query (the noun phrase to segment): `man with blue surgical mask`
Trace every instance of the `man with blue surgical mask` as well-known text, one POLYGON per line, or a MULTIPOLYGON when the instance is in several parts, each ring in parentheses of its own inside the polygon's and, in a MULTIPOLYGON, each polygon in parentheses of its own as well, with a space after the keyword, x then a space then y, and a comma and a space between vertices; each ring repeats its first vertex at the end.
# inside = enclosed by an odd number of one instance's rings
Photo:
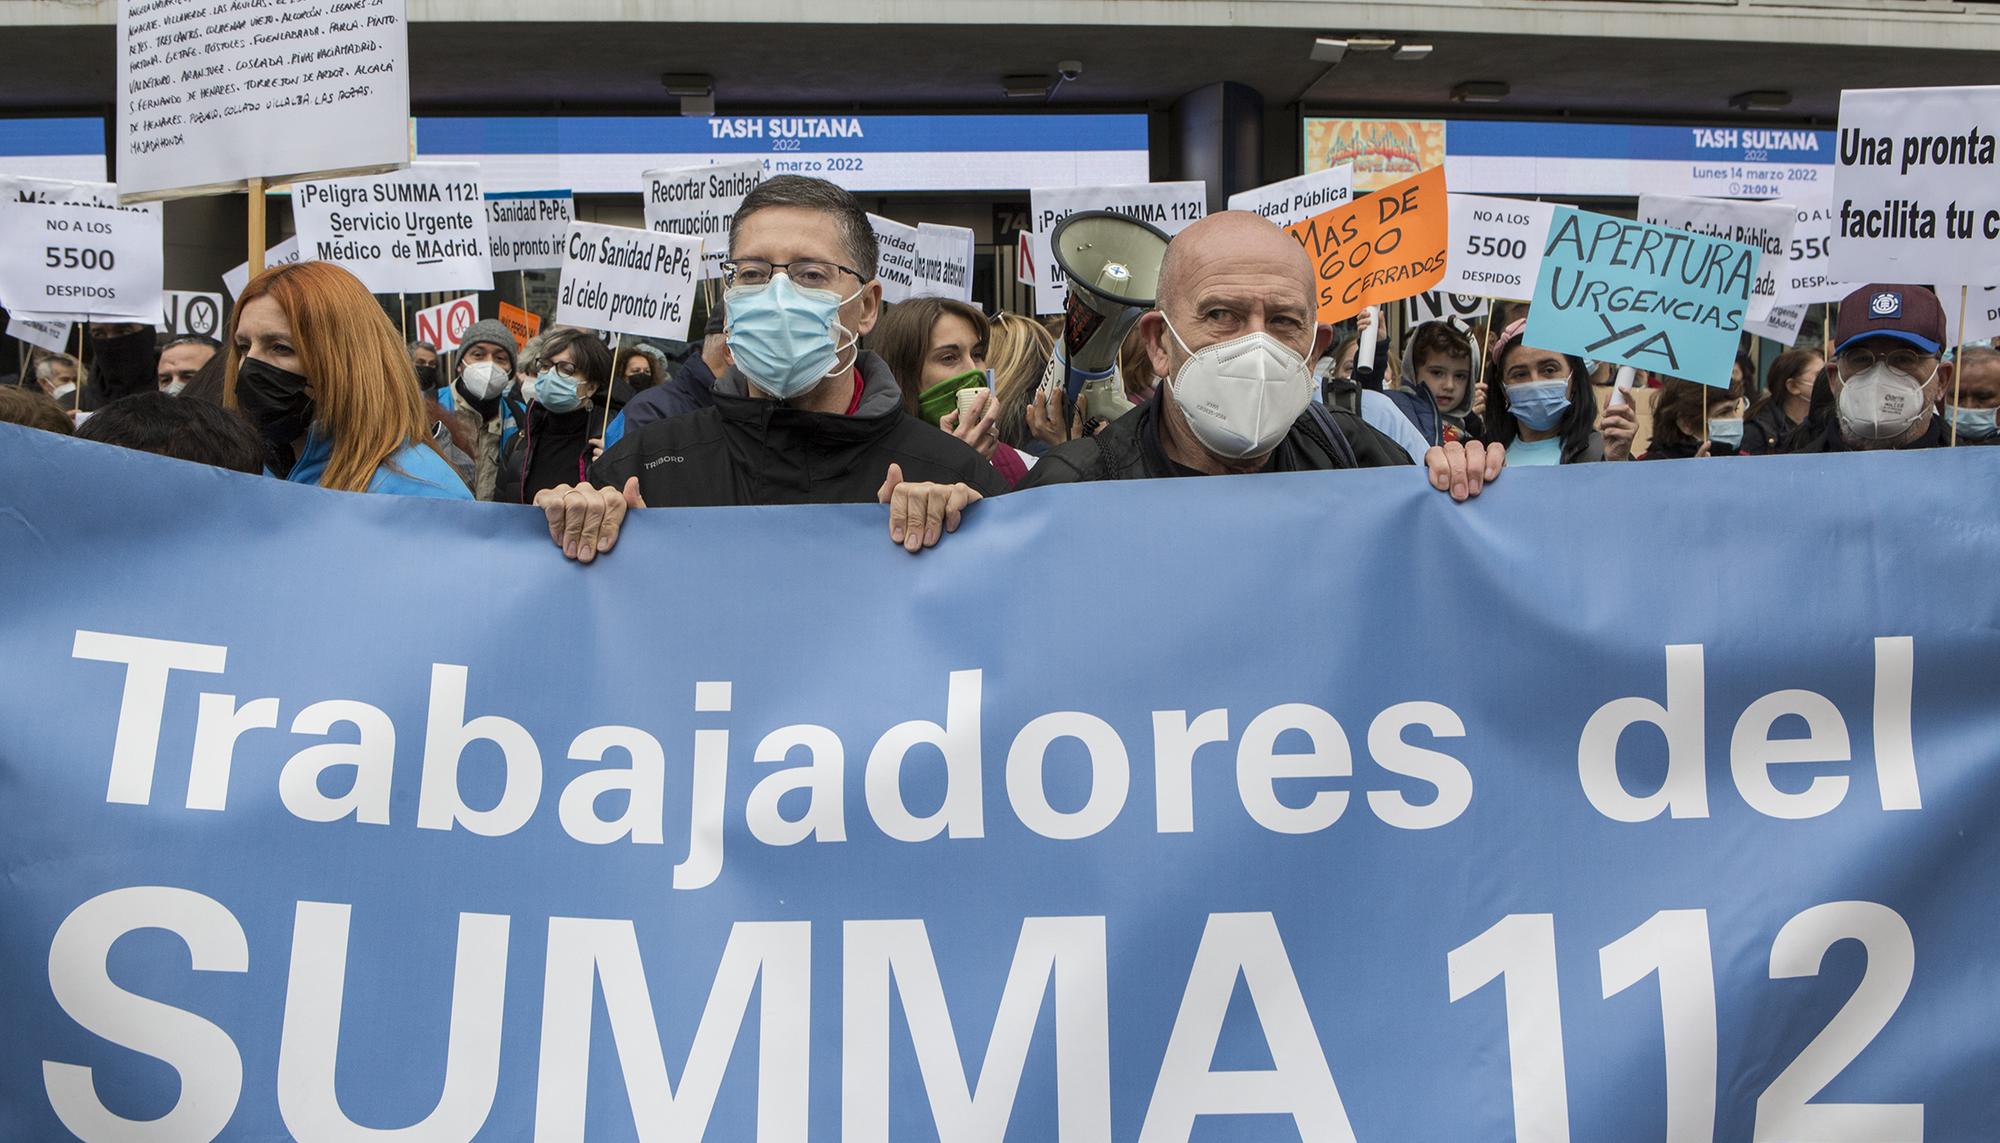
POLYGON ((1161 396, 1134 409, 1095 436, 1059 445, 1033 468, 1022 486, 1110 479, 1173 477, 1426 464, 1432 485, 1461 501, 1475 495, 1504 465, 1504 450, 1474 442, 1451 442, 1416 458, 1358 416, 1313 403, 1312 362, 1327 350, 1334 331, 1316 320, 1314 268, 1296 239, 1252 212, 1224 212, 1196 223, 1173 238, 1161 270, 1157 307, 1137 325, 1162 384, 1161 396))
POLYGON ((1953 366, 1941 358, 1947 323, 1942 305, 1931 290, 1920 285, 1870 284, 1853 291, 1840 303, 1834 334, 1834 359, 1825 376, 1835 399, 1835 413, 1817 433, 1810 421, 1791 441, 1791 453, 1811 453, 1942 447, 1949 443, 1949 422, 1938 413, 1941 399, 1952 391, 1953 366))
POLYGON ((744 198, 730 227, 730 259, 724 263, 728 347, 733 364, 715 381, 714 407, 665 418, 628 433, 592 466, 589 481, 548 489, 533 499, 547 514, 552 537, 568 557, 587 562, 612 547, 631 507, 888 502, 892 541, 916 551, 957 526, 965 505, 1007 489, 997 472, 971 447, 904 411, 900 383, 879 357, 858 347, 881 313, 881 284, 876 280, 877 244, 865 212, 847 191, 822 179, 781 175, 766 180, 744 198))
POLYGON ((1996 415, 2000 415, 2000 352, 1984 346, 1968 346, 1956 361, 1957 381, 1954 391, 1947 392, 1945 411, 1955 425, 1957 441, 1960 445, 2000 445, 2000 423, 1996 423, 1996 415))

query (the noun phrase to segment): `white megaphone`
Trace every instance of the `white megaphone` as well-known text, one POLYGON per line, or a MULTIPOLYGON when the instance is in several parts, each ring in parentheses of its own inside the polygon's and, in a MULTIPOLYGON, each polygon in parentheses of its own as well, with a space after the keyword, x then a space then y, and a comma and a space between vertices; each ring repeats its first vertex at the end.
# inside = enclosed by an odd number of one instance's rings
POLYGON ((1160 271, 1169 239, 1165 233, 1143 221, 1108 210, 1074 213, 1057 225, 1050 238, 1056 268, 1069 280, 1064 329, 1043 378, 1043 388, 1063 391, 1071 403, 1088 385, 1093 399, 1087 407, 1091 414, 1113 417, 1129 405, 1115 379, 1115 369, 1125 337, 1141 315, 1155 305, 1160 271))

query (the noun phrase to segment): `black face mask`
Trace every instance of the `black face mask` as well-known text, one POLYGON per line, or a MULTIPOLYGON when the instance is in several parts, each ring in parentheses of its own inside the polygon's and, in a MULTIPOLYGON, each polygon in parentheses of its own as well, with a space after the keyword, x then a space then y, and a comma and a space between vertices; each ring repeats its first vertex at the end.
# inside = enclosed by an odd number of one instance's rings
POLYGON ((280 369, 258 359, 246 357, 239 366, 236 389, 238 406, 265 438, 272 469, 282 479, 297 460, 292 443, 306 433, 314 419, 314 404, 306 389, 307 380, 303 375, 280 369))
POLYGON ((426 391, 438 389, 439 385, 439 376, 438 369, 435 364, 414 366, 415 373, 421 387, 426 391))

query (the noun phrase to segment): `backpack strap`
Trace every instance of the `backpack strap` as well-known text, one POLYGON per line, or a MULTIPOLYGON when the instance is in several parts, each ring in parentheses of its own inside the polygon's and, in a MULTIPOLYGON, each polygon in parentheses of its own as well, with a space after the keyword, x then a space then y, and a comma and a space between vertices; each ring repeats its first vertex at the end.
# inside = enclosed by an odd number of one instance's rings
POLYGON ((1348 438, 1325 406, 1315 402, 1308 402, 1307 410, 1314 423, 1325 434, 1337 468, 1359 468, 1358 459, 1348 438))

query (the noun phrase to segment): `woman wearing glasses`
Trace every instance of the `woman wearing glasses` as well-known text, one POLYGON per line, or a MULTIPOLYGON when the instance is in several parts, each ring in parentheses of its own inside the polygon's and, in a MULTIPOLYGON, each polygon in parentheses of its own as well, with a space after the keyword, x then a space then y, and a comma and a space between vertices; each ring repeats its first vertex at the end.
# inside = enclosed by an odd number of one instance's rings
POLYGON ((596 403, 611 379, 612 355, 601 339, 591 332, 564 327, 543 335, 537 374, 523 388, 523 396, 530 402, 523 430, 513 435, 501 457, 494 498, 503 503, 529 503, 543 490, 586 481, 592 454, 591 440, 604 429, 596 403))

